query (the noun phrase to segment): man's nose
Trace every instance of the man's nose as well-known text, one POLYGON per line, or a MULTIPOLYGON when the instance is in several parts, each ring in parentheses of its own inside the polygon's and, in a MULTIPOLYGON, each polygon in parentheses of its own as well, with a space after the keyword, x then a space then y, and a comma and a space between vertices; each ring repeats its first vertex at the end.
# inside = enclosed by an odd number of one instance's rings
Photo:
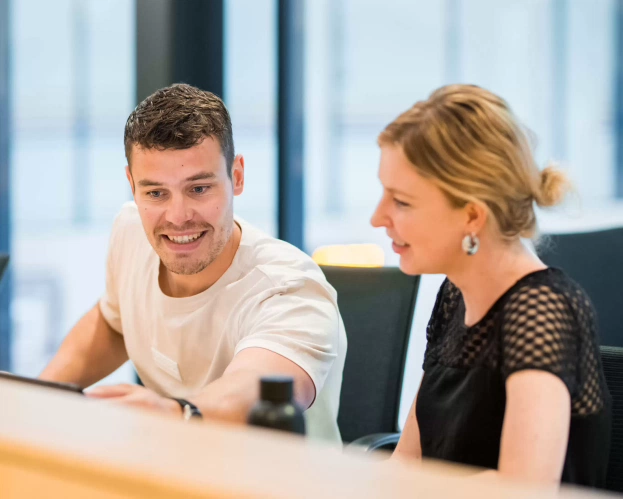
POLYGON ((193 218, 193 212, 183 196, 173 196, 167 208, 165 217, 168 222, 175 226, 180 227, 193 218))

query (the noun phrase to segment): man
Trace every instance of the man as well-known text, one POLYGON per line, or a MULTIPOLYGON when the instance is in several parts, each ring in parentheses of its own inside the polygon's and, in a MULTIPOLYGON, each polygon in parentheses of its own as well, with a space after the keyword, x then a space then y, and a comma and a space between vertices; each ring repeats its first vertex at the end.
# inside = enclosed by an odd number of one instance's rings
POLYGON ((158 91, 143 101, 129 116, 125 130, 126 172, 135 201, 124 206, 114 223, 110 242, 105 293, 99 302, 70 332, 55 357, 40 376, 44 379, 90 386, 131 358, 145 386, 125 385, 93 388, 90 396, 173 414, 243 422, 259 395, 259 379, 264 375, 286 375, 294 378, 295 400, 306 410, 307 432, 311 436, 340 441, 336 420, 347 340, 333 289, 310 258, 295 247, 266 235, 233 215, 233 197, 241 194, 244 186, 244 157, 234 154, 231 119, 222 101, 214 95, 182 83, 158 91))

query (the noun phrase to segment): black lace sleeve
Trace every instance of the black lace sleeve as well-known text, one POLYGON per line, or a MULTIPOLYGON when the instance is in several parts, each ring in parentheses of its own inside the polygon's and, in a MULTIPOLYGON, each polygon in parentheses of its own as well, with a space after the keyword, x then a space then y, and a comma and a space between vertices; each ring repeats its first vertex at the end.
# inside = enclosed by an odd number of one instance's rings
POLYGON ((426 330, 426 340, 427 340, 422 369, 426 371, 427 362, 430 358, 432 352, 435 348, 435 338, 437 335, 443 321, 443 311, 444 303, 447 302, 446 291, 446 287, 447 289, 450 281, 446 278, 441 285, 437 295, 435 303, 426 330))
POLYGON ((572 398, 576 395, 578 388, 578 374, 580 343, 578 327, 574 313, 564 293, 558 292, 548 285, 542 284, 537 286, 523 286, 513 292, 504 305, 501 328, 501 370, 505 379, 513 373, 521 370, 532 369, 547 371, 559 377, 566 385, 572 398))

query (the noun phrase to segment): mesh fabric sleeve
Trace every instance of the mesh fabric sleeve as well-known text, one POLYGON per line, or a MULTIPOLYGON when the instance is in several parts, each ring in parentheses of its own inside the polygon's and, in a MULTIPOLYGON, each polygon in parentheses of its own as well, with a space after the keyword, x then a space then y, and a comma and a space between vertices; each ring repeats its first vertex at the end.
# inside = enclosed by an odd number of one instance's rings
POLYGON ((532 369, 550 372, 562 380, 573 398, 578 388, 579 339, 576 320, 572 310, 564 294, 558 292, 545 284, 535 287, 527 286, 520 288, 510 296, 504 307, 501 329, 501 370, 505 379, 514 373, 523 370, 532 369))

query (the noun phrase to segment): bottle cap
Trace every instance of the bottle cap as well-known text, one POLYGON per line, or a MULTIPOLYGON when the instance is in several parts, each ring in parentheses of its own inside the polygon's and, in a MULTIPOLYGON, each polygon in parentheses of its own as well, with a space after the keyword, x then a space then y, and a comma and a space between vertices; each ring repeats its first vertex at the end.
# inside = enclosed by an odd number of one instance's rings
POLYGON ((261 386, 260 393, 261 400, 276 403, 280 403, 291 402, 293 395, 293 378, 286 376, 270 376, 270 377, 261 377, 261 386))

